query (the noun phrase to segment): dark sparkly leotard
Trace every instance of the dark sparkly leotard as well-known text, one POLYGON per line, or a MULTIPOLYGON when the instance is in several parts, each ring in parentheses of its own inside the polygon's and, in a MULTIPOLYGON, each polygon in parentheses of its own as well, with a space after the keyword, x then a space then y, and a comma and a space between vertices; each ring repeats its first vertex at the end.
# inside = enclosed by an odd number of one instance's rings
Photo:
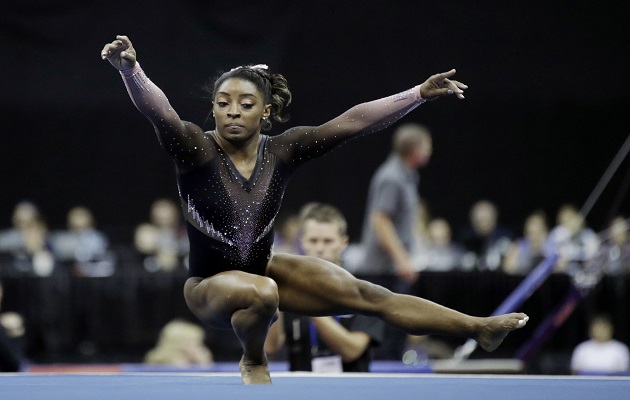
POLYGON ((137 62, 133 69, 121 72, 128 91, 135 105, 153 124, 161 144, 176 161, 178 187, 190 242, 190 276, 205 278, 224 271, 237 270, 264 275, 273 244, 273 224, 289 179, 295 169, 308 160, 322 155, 340 143, 353 137, 383 129, 412 110, 424 101, 420 96, 419 87, 385 98, 358 105, 336 118, 318 127, 295 127, 277 136, 261 135, 256 164, 249 180, 244 178, 215 140, 215 132, 204 132, 197 126, 181 120, 159 88, 147 78, 137 62))
POLYGON ((237 269, 263 275, 273 242, 272 228, 274 219, 279 210, 285 188, 294 169, 294 165, 277 154, 280 149, 273 139, 263 135, 260 144, 256 164, 249 181, 242 176, 215 141, 212 133, 206 133, 207 141, 215 156, 205 164, 187 173, 178 173, 178 181, 179 191, 186 219, 190 244, 190 272, 192 276, 204 276, 227 270, 237 269))

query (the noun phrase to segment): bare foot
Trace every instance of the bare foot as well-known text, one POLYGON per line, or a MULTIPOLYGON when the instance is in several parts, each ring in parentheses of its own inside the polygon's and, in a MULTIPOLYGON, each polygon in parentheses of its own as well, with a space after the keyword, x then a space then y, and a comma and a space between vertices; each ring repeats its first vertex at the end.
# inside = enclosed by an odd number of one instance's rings
POLYGON ((509 332, 521 328, 525 326, 529 318, 526 314, 520 313, 511 313, 502 315, 484 318, 480 330, 476 336, 475 339, 483 349, 489 352, 493 351, 500 345, 509 332))
POLYGON ((243 384, 272 384, 266 360, 263 364, 253 362, 245 359, 245 356, 243 356, 240 361, 239 366, 241 374, 243 384))

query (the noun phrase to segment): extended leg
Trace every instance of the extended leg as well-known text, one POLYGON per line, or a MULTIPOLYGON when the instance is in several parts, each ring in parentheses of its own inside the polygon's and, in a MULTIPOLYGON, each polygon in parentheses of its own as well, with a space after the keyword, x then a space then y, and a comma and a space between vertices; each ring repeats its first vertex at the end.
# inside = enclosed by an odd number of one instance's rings
POLYGON ((527 319, 526 314, 516 313, 484 318, 470 316, 418 297, 394 293, 382 287, 355 278, 345 270, 330 263, 316 258, 278 254, 271 259, 266 275, 277 282, 280 299, 280 309, 310 315, 327 315, 353 312, 377 316, 412 335, 436 334, 451 335, 472 338, 478 341, 482 348, 488 351, 494 350, 511 330, 525 326, 527 319))
POLYGON ((273 280, 268 278, 236 271, 229 271, 203 280, 196 278, 190 278, 186 283, 184 290, 186 301, 192 312, 205 323, 218 328, 232 328, 239 339, 243 348, 243 356, 240 363, 241 373, 244 383, 249 384, 271 383, 267 365, 267 360, 263 349, 266 336, 270 325, 277 315, 278 305, 279 300, 277 287, 273 280))

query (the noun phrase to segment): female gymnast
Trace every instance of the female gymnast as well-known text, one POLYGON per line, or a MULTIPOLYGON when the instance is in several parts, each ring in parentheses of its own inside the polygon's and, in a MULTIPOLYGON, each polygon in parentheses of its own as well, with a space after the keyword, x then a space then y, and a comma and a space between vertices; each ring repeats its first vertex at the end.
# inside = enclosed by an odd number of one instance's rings
POLYGON ((524 326, 529 318, 523 313, 514 313, 485 318, 470 316, 417 297, 394 293, 379 286, 357 279, 340 267, 319 258, 272 253, 273 225, 289 178, 297 168, 310 159, 323 155, 341 143, 353 137, 382 130, 427 100, 453 94, 463 100, 465 85, 451 78, 456 70, 434 75, 414 88, 385 98, 360 104, 322 125, 294 127, 277 136, 268 136, 260 133, 270 128, 272 121, 284 122, 283 110, 292 101, 286 80, 282 75, 269 73, 265 65, 237 67, 221 75, 214 84, 212 107, 216 130, 205 132, 197 125, 180 119, 162 91, 148 79, 136 59, 136 52, 127 36, 117 36, 115 40, 105 45, 101 53, 120 73, 133 103, 154 127, 161 145, 173 158, 176 164, 178 188, 190 242, 190 276, 184 287, 185 300, 191 311, 203 322, 220 329, 233 329, 242 344, 243 352, 239 367, 244 384, 271 383, 263 347, 269 327, 276 320, 279 310, 314 316, 360 313, 375 316, 413 335, 433 334, 455 335, 474 339, 487 351, 493 351, 510 331, 524 326))

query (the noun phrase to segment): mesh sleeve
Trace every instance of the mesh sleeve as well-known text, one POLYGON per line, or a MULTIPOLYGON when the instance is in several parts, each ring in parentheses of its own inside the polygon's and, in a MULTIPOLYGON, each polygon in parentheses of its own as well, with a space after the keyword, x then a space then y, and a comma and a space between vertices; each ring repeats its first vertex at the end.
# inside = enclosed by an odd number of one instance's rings
POLYGON ((420 95, 420 85, 409 90, 387 97, 357 105, 335 118, 319 126, 313 127, 302 126, 290 129, 278 136, 272 138, 271 142, 280 148, 278 153, 288 162, 295 164, 300 164, 308 160, 324 154, 340 144, 352 138, 382 130, 398 120, 413 110, 425 101, 420 95))
POLYGON ((182 121, 169 102, 163 91, 148 78, 137 61, 132 69, 120 71, 122 77, 132 101, 137 108, 152 124, 156 132, 161 145, 180 165, 191 168, 201 165, 214 156, 211 152, 211 147, 202 129, 198 126, 186 121, 182 121))

